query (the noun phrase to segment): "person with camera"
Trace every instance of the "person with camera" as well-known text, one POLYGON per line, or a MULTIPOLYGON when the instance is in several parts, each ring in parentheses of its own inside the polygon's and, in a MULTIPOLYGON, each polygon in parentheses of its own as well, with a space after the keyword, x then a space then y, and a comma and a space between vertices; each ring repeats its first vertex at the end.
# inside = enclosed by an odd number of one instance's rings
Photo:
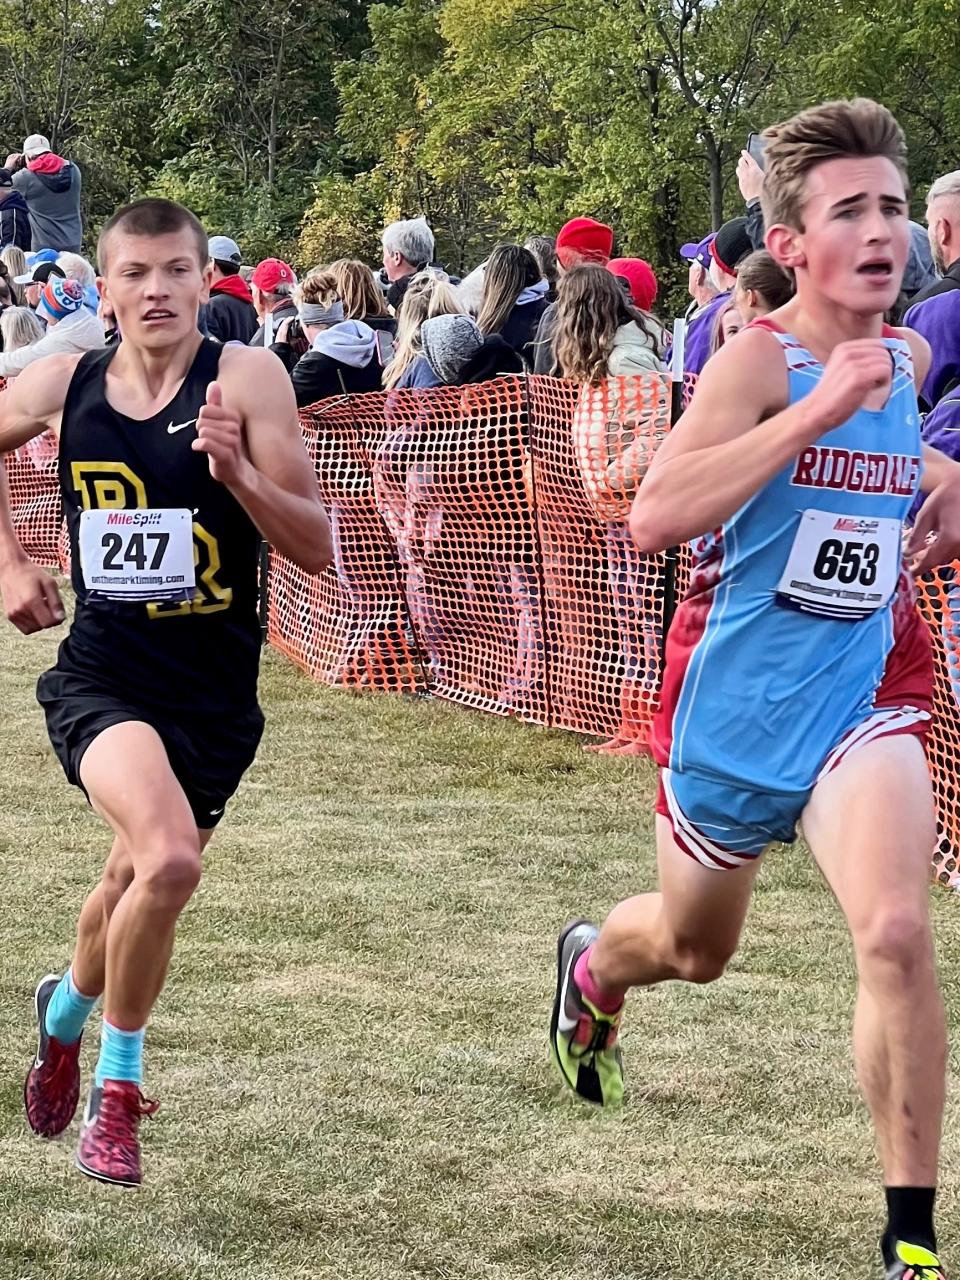
POLYGON ((12 185, 26 202, 29 217, 32 251, 47 248, 62 252, 80 253, 82 238, 82 223, 80 207, 82 180, 77 165, 52 152, 49 140, 44 135, 34 134, 25 139, 22 153, 14 152, 7 157, 5 168, 13 173, 12 185))
POLYGON ((283 321, 297 317, 297 309, 293 296, 298 277, 290 265, 278 258, 269 258, 259 262, 249 281, 253 303, 259 322, 258 328, 248 343, 249 346, 271 347, 283 321))
POLYGON ((380 390, 384 362, 392 355, 392 336, 385 330, 376 331, 362 320, 347 319, 335 276, 328 270, 309 272, 298 289, 298 317, 281 322, 277 340, 270 348, 283 362, 290 373, 298 408, 331 396, 380 390))

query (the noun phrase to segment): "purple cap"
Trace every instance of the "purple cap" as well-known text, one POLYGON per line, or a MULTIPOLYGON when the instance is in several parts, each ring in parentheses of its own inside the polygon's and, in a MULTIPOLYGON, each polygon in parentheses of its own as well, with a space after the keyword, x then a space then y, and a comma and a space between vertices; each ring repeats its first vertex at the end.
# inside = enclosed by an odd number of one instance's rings
POLYGON ((709 268, 712 259, 710 250, 717 232, 711 232, 698 243, 688 243, 683 245, 680 250, 680 256, 685 259, 698 262, 703 268, 709 268))

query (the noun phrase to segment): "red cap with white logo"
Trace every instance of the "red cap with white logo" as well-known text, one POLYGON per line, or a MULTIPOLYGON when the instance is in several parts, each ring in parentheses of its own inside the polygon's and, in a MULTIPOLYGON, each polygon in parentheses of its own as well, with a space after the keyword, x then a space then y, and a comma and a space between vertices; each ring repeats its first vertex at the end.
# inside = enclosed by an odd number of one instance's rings
POLYGON ((277 287, 282 284, 295 284, 297 280, 296 274, 288 264, 277 258, 268 258, 257 265, 250 282, 263 292, 271 293, 276 291, 277 287))

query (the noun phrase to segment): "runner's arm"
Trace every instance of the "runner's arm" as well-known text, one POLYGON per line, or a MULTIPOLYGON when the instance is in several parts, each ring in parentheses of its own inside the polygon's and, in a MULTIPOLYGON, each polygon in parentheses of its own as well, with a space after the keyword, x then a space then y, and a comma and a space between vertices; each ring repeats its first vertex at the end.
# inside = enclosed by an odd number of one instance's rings
POLYGON ((230 489, 267 541, 309 573, 318 573, 332 561, 332 543, 329 522, 320 498, 314 469, 304 447, 292 385, 280 361, 269 350, 227 349, 221 359, 220 384, 211 384, 207 403, 199 415, 196 449, 208 453, 212 474, 230 489))
POLYGON ((57 431, 68 388, 79 358, 76 354, 48 356, 27 366, 19 376, 9 382, 0 396, 0 454, 12 451, 33 438, 52 428, 57 431))
POLYGON ((634 501, 630 519, 631 532, 640 551, 655 552, 688 540, 721 525, 808 445, 849 418, 859 408, 870 391, 890 382, 892 372, 889 353, 880 340, 860 340, 838 345, 818 383, 806 397, 787 407, 788 385, 786 366, 775 338, 762 330, 747 330, 710 359, 700 378, 690 406, 657 452, 634 501))

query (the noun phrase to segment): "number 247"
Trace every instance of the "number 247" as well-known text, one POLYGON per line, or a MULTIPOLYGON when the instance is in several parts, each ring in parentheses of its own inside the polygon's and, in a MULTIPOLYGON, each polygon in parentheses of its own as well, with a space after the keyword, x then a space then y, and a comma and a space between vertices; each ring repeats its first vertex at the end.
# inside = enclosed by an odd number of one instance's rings
POLYGON ((104 551, 103 564, 104 570, 119 571, 126 565, 133 565, 140 572, 148 568, 153 571, 160 569, 170 537, 169 533, 133 533, 124 551, 123 540, 119 534, 110 532, 103 536, 102 545, 104 551), (148 567, 148 555, 146 543, 149 541, 154 543, 153 554, 148 567))

